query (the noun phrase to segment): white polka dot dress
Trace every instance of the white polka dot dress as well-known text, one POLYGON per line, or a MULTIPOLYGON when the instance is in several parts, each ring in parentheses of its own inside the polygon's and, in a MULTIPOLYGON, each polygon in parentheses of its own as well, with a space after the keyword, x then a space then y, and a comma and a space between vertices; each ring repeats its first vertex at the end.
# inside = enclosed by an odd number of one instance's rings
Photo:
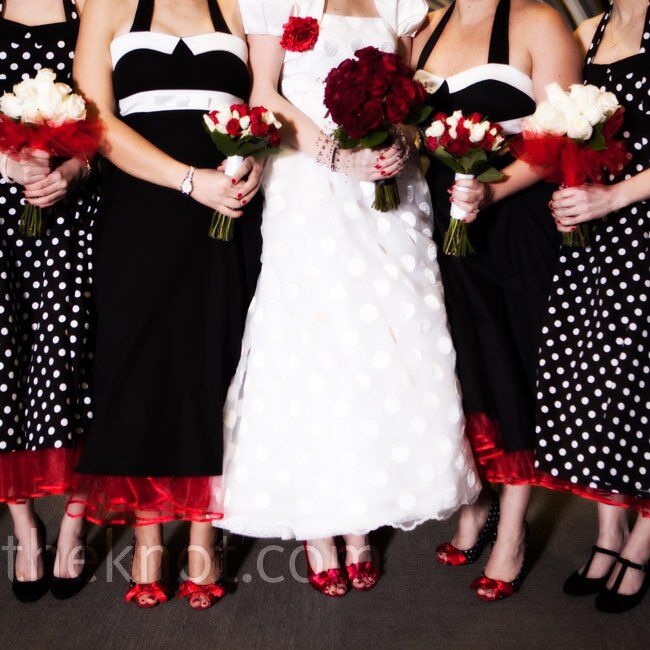
MULTIPOLYGON (((649 412, 650 352, 648 334, 650 323, 648 296, 650 291, 649 244, 650 203, 646 201, 630 206, 591 224, 591 247, 587 249, 563 249, 545 323, 538 375, 538 391, 536 466, 542 473, 541 482, 549 487, 564 489, 605 502, 635 508, 650 516, 650 439, 649 412)), ((611 10, 604 15, 588 54, 585 70, 585 80, 615 93, 626 110, 623 134, 633 158, 623 177, 627 178, 650 167, 650 11, 649 7, 639 54, 612 64, 594 64, 593 60, 611 15, 611 10)))
MULTIPOLYGON (((96 200, 89 187, 48 211, 46 216, 47 232, 42 238, 23 237, 17 227, 22 207, 20 186, 0 181, 0 502, 65 491, 76 462, 76 446, 90 413, 88 377, 89 353, 92 229, 96 200)), ((66 0, 66 22, 30 28, 0 17, 0 93, 45 66, 56 70, 60 80, 70 80, 78 23, 73 3, 66 0)))
MULTIPOLYGON (((415 164, 399 177, 401 205, 397 211, 382 213, 372 210, 374 186, 328 170, 300 151, 288 150, 268 162, 264 183, 266 202, 263 220, 263 265, 256 296, 249 312, 240 365, 231 387, 225 411, 226 447, 223 482, 224 520, 214 524, 250 536, 309 539, 354 532, 365 533, 386 524, 408 530, 429 519, 442 519, 476 498, 480 485, 469 444, 464 435, 464 419, 455 370, 455 355, 448 327, 435 245, 431 241, 431 202, 425 180, 415 164)), ((323 104, 324 80, 330 69, 366 45, 395 52, 396 36, 380 18, 356 19, 325 14, 320 21, 320 37, 313 51, 286 54, 281 83, 282 93, 326 132, 333 131, 323 104)))

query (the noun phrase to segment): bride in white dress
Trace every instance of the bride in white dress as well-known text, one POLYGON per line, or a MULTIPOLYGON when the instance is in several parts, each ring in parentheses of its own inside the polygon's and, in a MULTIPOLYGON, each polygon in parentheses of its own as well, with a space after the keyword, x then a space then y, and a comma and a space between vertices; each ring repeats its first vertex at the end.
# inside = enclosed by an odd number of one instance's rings
POLYGON ((240 0, 240 10, 249 39, 255 83, 252 102, 272 109, 284 124, 285 152, 268 160, 264 182, 265 193, 263 267, 246 326, 241 362, 233 382, 225 412, 226 452, 222 489, 224 519, 215 525, 246 536, 309 540, 309 558, 319 571, 310 572, 313 586, 331 596, 343 595, 349 582, 356 589, 372 588, 378 577, 377 565, 369 560, 366 533, 386 524, 408 530, 427 520, 448 518, 459 506, 473 502, 480 488, 464 429, 464 421, 435 248, 431 238, 432 219, 429 191, 416 161, 404 164, 398 147, 382 151, 339 151, 337 172, 330 169, 333 124, 328 120, 323 102, 325 78, 330 70, 362 47, 373 46, 392 53, 409 42, 428 12, 425 0, 328 0, 262 0, 240 0), (320 29, 314 48, 303 52, 284 51, 279 42, 289 14, 317 19, 320 29), (375 179, 388 177, 401 169, 398 180, 402 202, 398 210, 383 214, 372 209, 375 179), (343 535, 347 546, 346 567, 340 568, 333 539, 343 535), (382 177, 375 164, 389 171, 382 177))

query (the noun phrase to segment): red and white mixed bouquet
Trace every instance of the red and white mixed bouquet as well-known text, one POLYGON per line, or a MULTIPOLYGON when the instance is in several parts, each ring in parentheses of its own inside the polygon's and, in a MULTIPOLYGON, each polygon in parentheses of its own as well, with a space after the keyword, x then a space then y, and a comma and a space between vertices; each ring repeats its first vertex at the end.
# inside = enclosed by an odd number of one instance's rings
MULTIPOLYGON (((535 113, 525 121, 522 134, 513 140, 511 148, 516 157, 526 162, 547 180, 565 187, 574 187, 589 182, 602 182, 604 173, 617 174, 624 168, 628 160, 625 144, 615 138, 623 123, 623 109, 613 93, 604 91, 593 85, 572 85, 569 91, 563 90, 556 82, 546 87, 547 100, 539 104, 535 113)), ((587 224, 580 224, 574 232, 564 234, 564 245, 583 247, 589 243, 587 224)))
MULTIPOLYGON (((373 47, 367 47, 355 52, 355 58, 347 59, 329 73, 326 79, 325 98, 324 102, 331 118, 337 126, 334 136, 341 149, 373 148, 390 143, 394 127, 400 124, 418 124, 427 118, 432 109, 425 104, 427 94, 422 84, 414 79, 414 73, 397 54, 385 53, 373 47)), ((399 196, 395 178, 376 182, 374 209, 384 212, 395 209, 399 206, 399 196)))
MULTIPOLYGON (((281 140, 279 131, 281 125, 272 112, 263 107, 249 107, 246 103, 220 107, 204 116, 205 126, 218 150, 225 156, 225 174, 231 178, 242 165, 246 156, 263 156, 271 154, 278 150, 281 140)), ((214 212, 208 236, 221 241, 231 241, 233 237, 233 220, 222 213, 214 212)))
MULTIPOLYGON (((95 154, 100 144, 103 132, 103 124, 97 115, 90 115, 85 101, 82 96, 74 93, 69 85, 56 81, 56 73, 50 69, 40 69, 34 78, 27 78, 13 87, 13 93, 5 92, 0 99, 0 151, 19 157, 24 147, 43 151, 56 158, 80 158, 88 162, 95 154)), ((19 225, 20 231, 27 236, 41 236, 43 224, 41 208, 26 204, 19 225)))
MULTIPOLYGON (((443 113, 437 114, 431 124, 425 131, 425 145, 432 155, 454 171, 456 180, 476 178, 485 183, 495 182, 503 178, 503 174, 491 164, 492 158, 503 151, 507 143, 500 126, 485 119, 481 114, 476 113, 465 117, 461 111, 456 111, 450 116, 443 113)), ((448 255, 463 257, 475 252, 469 240, 467 225, 464 220, 469 215, 452 202, 450 224, 445 236, 443 250, 448 255)))

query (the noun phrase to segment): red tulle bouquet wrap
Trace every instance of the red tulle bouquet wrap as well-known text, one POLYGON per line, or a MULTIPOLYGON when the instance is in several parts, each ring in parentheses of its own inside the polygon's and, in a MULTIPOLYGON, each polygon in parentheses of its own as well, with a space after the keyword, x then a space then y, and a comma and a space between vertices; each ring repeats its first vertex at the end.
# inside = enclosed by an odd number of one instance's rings
MULTIPOLYGON (((4 93, 0 100, 0 151, 19 158, 23 149, 30 148, 43 151, 56 158, 79 158, 88 162, 96 153, 100 145, 104 131, 103 124, 97 115, 91 115, 84 99, 80 95, 73 93, 70 85, 56 82, 56 73, 49 69, 40 69, 34 78, 29 78, 15 85, 12 93, 4 93)), ((33 237, 42 236, 43 220, 41 208, 26 204, 18 226, 23 234, 33 237)))
MULTIPOLYGON (((367 47, 355 52, 355 58, 345 60, 327 75, 325 90, 325 105, 331 118, 337 126, 333 136, 341 149, 373 148, 390 143, 396 126, 400 124, 418 124, 428 117, 432 109, 425 104, 427 93, 422 84, 414 79, 414 71, 396 54, 383 52, 373 47, 367 47)), ((400 203, 396 180, 392 179, 376 181, 374 209, 384 212, 396 209, 400 203)))
MULTIPOLYGON (((557 84, 551 84, 546 89, 548 100, 539 104, 535 114, 526 120, 522 134, 511 141, 511 149, 514 155, 528 164, 547 180, 564 187, 575 187, 587 183, 602 183, 605 179, 605 174, 618 175, 630 160, 624 142, 615 139, 623 124, 624 111, 613 94, 591 85, 574 85, 566 92, 557 84)), ((589 244, 588 224, 578 224, 575 231, 564 234, 563 241, 566 246, 584 247, 589 244)))
MULTIPOLYGON (((500 126, 487 120, 478 112, 465 117, 461 111, 456 111, 451 115, 438 113, 431 124, 425 131, 425 144, 428 151, 436 158, 455 172, 455 180, 476 178, 485 183, 495 182, 503 178, 503 173, 494 167, 490 161, 508 145, 500 126)), ((443 253, 457 257, 465 257, 475 252, 469 238, 467 225, 464 221, 469 215, 452 202, 450 213, 450 223, 443 242, 443 253)))

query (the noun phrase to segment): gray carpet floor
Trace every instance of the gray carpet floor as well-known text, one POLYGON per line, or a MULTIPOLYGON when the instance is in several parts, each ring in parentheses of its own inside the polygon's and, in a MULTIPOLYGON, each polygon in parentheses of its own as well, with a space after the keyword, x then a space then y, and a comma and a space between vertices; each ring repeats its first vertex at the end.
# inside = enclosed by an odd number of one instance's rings
MULTIPOLYGON (((436 544, 450 536, 454 522, 430 523, 410 532, 379 530, 373 540, 383 558, 385 574, 376 589, 369 593, 352 593, 341 600, 327 599, 292 577, 292 565, 304 576, 304 562, 297 543, 262 542, 231 537, 227 570, 232 582, 232 593, 213 609, 199 614, 190 610, 186 602, 174 601, 150 611, 141 611, 122 602, 128 583, 114 563, 132 541, 127 529, 92 528, 90 541, 98 560, 95 580, 74 600, 57 603, 48 595, 36 604, 23 605, 13 600, 8 572, 9 564, 6 548, 0 555, 0 647, 21 649, 92 648, 333 648, 476 648, 497 649, 516 648, 549 649, 570 648, 646 650, 650 647, 650 596, 633 612, 616 616, 600 614, 593 607, 593 599, 572 599, 561 594, 562 581, 585 557, 595 537, 595 505, 562 495, 542 492, 535 494, 530 517, 534 537, 533 554, 536 561, 521 592, 505 602, 482 604, 467 587, 481 570, 482 564, 454 569, 437 565, 432 554, 436 544)), ((63 506, 61 499, 44 499, 38 507, 48 527, 50 544, 55 541, 57 521, 63 506)), ((176 523, 166 529, 172 568, 177 565, 187 529, 176 523)), ((5 547, 12 528, 6 508, 0 508, 0 539, 5 547)), ((127 572, 130 560, 127 553, 120 562, 127 572)))

